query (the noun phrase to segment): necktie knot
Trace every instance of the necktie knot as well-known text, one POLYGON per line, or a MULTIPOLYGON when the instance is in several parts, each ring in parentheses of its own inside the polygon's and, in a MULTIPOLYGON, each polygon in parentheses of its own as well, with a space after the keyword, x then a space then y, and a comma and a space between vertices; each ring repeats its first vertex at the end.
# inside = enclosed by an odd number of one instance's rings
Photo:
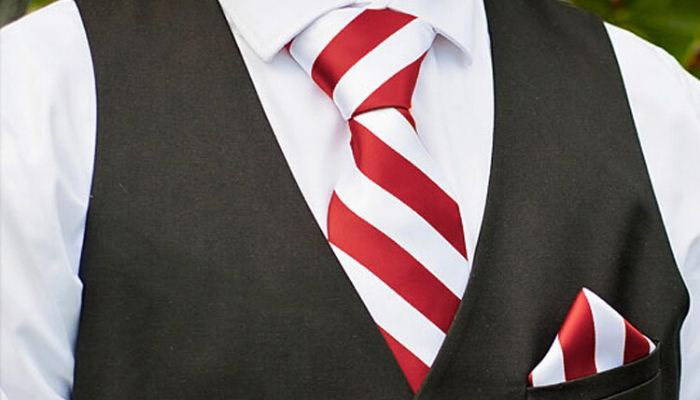
POLYGON ((290 47, 290 52, 295 60, 301 65, 323 91, 334 101, 343 117, 347 119, 370 110, 392 107, 396 108, 409 109, 421 63, 435 36, 434 30, 429 24, 411 15, 388 9, 343 8, 331 12, 318 19, 295 38, 290 47))

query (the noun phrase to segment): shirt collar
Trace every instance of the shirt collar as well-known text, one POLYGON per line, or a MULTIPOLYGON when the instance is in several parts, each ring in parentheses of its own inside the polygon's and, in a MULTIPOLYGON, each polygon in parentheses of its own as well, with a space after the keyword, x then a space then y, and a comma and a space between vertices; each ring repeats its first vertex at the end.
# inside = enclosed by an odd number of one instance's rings
POLYGON ((335 9, 356 4, 366 4, 374 8, 387 7, 413 15, 431 24, 439 34, 448 39, 468 55, 473 45, 473 36, 472 23, 474 16, 474 1, 480 0, 377 0, 373 1, 361 0, 299 0, 289 1, 267 0, 218 0, 233 31, 238 32, 259 57, 266 61, 270 60, 289 42, 312 22, 323 14, 335 9))

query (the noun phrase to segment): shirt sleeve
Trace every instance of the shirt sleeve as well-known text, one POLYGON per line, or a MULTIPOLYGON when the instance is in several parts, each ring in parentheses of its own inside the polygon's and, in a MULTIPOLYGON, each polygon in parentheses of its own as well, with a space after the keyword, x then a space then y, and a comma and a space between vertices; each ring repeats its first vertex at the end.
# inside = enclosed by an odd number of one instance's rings
MULTIPOLYGON (((682 345, 685 352, 683 355, 688 359, 685 363, 682 377, 681 400, 700 399, 700 232, 700 194, 689 200, 694 202, 692 207, 696 210, 691 222, 693 226, 687 228, 694 232, 690 234, 693 238, 684 267, 687 285, 693 296, 691 303, 691 313, 685 324, 682 339, 682 345)), ((696 128, 693 132, 700 143, 700 80, 689 74, 685 74, 691 103, 695 113, 695 119, 696 128)), ((695 174, 695 180, 691 183, 694 193, 700 192, 700 161, 693 166, 695 174)), ((695 147, 695 160, 700 160, 700 144, 695 147)))
POLYGON ((690 74, 686 75, 688 81, 688 85, 692 103, 697 115, 698 119, 700 119, 700 79, 690 74))
POLYGON ((82 286, 78 276, 78 269, 91 181, 95 136, 95 87, 89 49, 77 7, 71 0, 62 0, 2 28, 0 35, 0 400, 42 399, 69 399, 72 385, 74 360, 73 352, 80 310, 82 286))
POLYGON ((700 82, 682 68, 676 60, 663 50, 622 29, 606 25, 618 60, 652 185, 677 266, 690 295, 691 303, 689 313, 681 328, 681 391, 680 400, 700 400, 700 207, 700 101, 700 82))

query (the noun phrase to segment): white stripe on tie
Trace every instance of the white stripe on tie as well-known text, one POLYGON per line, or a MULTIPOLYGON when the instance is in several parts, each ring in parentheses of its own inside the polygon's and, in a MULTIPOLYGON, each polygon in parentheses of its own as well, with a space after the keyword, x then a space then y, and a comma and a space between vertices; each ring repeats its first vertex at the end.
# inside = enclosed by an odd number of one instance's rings
POLYGON ((464 277, 469 275, 468 266, 463 256, 438 232, 418 214, 405 204, 363 175, 359 170, 355 169, 340 180, 335 189, 337 195, 353 212, 386 235, 410 254, 439 280, 456 296, 461 299, 466 287, 467 281, 464 277))
POLYGON ((361 8, 345 8, 333 12, 322 18, 316 23, 312 24, 292 41, 289 51, 293 57, 306 72, 311 75, 312 68, 317 57, 334 37, 343 29, 356 17, 365 10, 361 8))
POLYGON ((351 257, 335 246, 331 245, 348 276, 367 307, 369 312, 376 324, 386 331, 427 366, 431 366, 445 337, 443 332, 421 313, 414 308, 382 281, 351 257))
POLYGON ((397 31, 353 65, 341 78, 335 87, 333 94, 333 98, 339 110, 345 119, 349 119, 358 107, 379 87, 404 68, 420 58, 430 47, 435 36, 435 33, 430 25, 416 18, 397 31))
POLYGON ((447 182, 436 163, 427 152, 414 128, 403 115, 393 108, 385 108, 364 113, 357 116, 353 119, 365 127, 386 144, 425 174, 449 196, 454 199, 456 198, 448 186, 447 182))

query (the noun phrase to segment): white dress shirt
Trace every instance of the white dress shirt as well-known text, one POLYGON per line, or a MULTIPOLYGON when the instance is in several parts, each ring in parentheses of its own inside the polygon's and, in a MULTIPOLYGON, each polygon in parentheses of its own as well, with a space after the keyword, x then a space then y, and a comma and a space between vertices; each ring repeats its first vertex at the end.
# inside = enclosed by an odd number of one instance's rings
MULTIPOLYGON (((96 129, 96 98, 90 51, 78 9, 72 0, 61 0, 0 30, 0 400, 68 399, 71 391, 74 364, 73 349, 78 327, 82 288, 78 270, 92 176, 96 129)), ((677 264, 691 295, 691 312, 682 329, 682 400, 700 399, 700 312, 694 303, 700 300, 700 83, 681 68, 669 54, 623 30, 606 25, 620 65, 650 176, 677 264)), ((372 7, 389 7, 418 16, 432 24, 439 35, 423 64, 415 93, 413 111, 425 148, 441 166, 455 192, 464 223, 468 254, 474 254, 484 209, 489 175, 494 117, 494 101, 489 34, 483 0, 386 0, 373 2, 372 7)), ((297 0, 289 3, 269 0, 220 0, 271 126, 295 178, 321 229, 325 231, 326 209, 342 163, 334 162, 351 158, 346 124, 331 101, 322 93, 282 47, 323 12, 357 2, 352 0, 297 0)))

